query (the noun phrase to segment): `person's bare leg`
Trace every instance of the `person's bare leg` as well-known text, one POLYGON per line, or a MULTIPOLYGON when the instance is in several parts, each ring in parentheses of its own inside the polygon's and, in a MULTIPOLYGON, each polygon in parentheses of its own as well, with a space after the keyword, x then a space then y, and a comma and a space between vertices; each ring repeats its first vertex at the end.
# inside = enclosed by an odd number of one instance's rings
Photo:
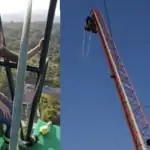
POLYGON ((4 48, 0 50, 0 56, 4 58, 5 58, 10 61, 15 62, 17 63, 18 61, 18 54, 15 53, 9 50, 5 47, 2 47, 4 48))
MULTIPOLYGON (((11 51, 5 47, 4 47, 0 49, 0 56, 9 60, 9 61, 16 62, 17 64, 18 60, 18 56, 19 58, 18 54, 11 51)), ((41 39, 38 45, 32 49, 30 51, 29 49, 27 56, 28 54, 28 59, 29 59, 36 55, 38 51, 40 51, 42 48, 44 39, 41 39)))

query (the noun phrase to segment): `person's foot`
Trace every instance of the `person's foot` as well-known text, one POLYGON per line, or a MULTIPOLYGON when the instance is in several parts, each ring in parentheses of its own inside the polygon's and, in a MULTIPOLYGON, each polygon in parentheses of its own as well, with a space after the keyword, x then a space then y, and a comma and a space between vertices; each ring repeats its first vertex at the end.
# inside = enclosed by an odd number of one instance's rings
POLYGON ((3 146, 2 144, 1 150, 9 150, 9 144, 4 141, 3 146))
POLYGON ((3 150, 9 150, 9 144, 10 140, 9 137, 8 137, 4 135, 3 136, 4 142, 1 148, 3 150))
POLYGON ((10 140, 10 138, 4 135, 3 136, 4 142, 7 144, 9 144, 10 140))

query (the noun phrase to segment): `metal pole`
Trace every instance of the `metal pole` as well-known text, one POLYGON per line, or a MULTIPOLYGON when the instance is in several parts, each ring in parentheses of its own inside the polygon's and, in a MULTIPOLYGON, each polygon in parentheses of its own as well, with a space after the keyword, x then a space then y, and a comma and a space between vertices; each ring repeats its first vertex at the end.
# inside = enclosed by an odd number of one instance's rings
POLYGON ((37 105, 40 98, 43 86, 44 81, 47 68, 49 60, 48 58, 46 61, 46 63, 44 67, 43 73, 40 75, 38 83, 37 82, 36 92, 34 96, 34 98, 31 108, 30 116, 28 124, 27 133, 25 139, 27 142, 30 138, 33 126, 33 124, 37 108, 37 105))
POLYGON ((26 67, 27 56, 28 46, 28 41, 30 25, 31 20, 32 6, 32 0, 29 0, 27 11, 27 13, 24 21, 22 37, 21 36, 20 53, 18 63, 17 73, 16 82, 15 94, 13 108, 12 125, 11 130, 10 141, 9 150, 16 150, 18 142, 18 137, 20 125, 21 117, 21 111, 22 101, 24 93, 24 83, 26 67))
POLYGON ((51 0, 50 3, 48 12, 47 21, 46 27, 45 29, 44 42, 42 51, 40 59, 40 68, 41 70, 45 68, 44 67, 48 51, 49 47, 49 45, 51 34, 53 23, 55 12, 57 1, 58 0, 51 0))
POLYGON ((45 30, 44 41, 43 47, 40 59, 40 72, 38 76, 37 87, 38 91, 37 89, 33 102, 31 109, 31 113, 28 125, 27 134, 25 139, 28 140, 30 137, 33 125, 34 120, 33 120, 36 113, 36 108, 38 100, 38 96, 42 95, 41 94, 37 94, 37 92, 41 93, 41 83, 44 84, 40 81, 38 80, 43 80, 44 83, 44 79, 39 79, 43 77, 46 65, 45 66, 46 62, 46 58, 48 51, 50 38, 51 36, 51 34, 53 23, 55 12, 57 1, 58 0, 51 0, 50 3, 48 12, 46 28, 45 30))
MULTIPOLYGON (((16 69, 17 68, 17 64, 12 62, 5 62, 0 60, 0 66, 9 67, 7 68, 16 69)), ((37 73, 41 72, 40 71, 39 67, 36 67, 28 65, 27 66, 26 70, 32 72, 37 73)))

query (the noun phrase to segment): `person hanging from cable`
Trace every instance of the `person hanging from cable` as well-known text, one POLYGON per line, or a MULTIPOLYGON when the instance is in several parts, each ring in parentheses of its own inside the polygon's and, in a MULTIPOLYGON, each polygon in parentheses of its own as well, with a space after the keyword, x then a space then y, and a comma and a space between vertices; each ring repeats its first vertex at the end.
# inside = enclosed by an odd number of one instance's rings
MULTIPOLYGON (((10 61, 15 62, 16 62, 17 64, 19 55, 18 54, 13 52, 7 48, 3 45, 4 41, 3 38, 3 34, 4 33, 0 32, 0 57, 5 58, 10 61)), ((27 53, 28 59, 29 59, 36 55, 38 51, 40 51, 42 49, 44 38, 42 38, 39 42, 39 44, 32 49, 28 51, 28 55, 27 53)))
POLYGON ((86 19, 85 24, 85 28, 84 29, 89 32, 91 32, 91 17, 88 16, 86 19))
POLYGON ((88 16, 85 21, 85 25, 84 29, 89 32, 97 33, 96 27, 94 22, 92 18, 93 17, 88 16))

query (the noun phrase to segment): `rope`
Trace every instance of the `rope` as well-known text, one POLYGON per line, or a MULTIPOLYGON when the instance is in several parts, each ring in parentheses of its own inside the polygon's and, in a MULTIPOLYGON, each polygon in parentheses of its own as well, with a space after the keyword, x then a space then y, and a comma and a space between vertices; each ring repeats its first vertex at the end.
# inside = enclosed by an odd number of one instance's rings
POLYGON ((86 57, 90 56, 89 55, 90 50, 91 46, 91 36, 90 34, 89 39, 87 50, 86 57))
POLYGON ((85 51, 84 53, 85 49, 84 51, 85 48, 85 29, 83 33, 82 48, 82 54, 83 58, 84 56, 85 51))
POLYGON ((12 122, 10 140, 9 150, 16 150, 17 148, 19 132, 21 118, 20 113, 21 115, 21 109, 24 92, 24 83, 26 67, 27 57, 28 45, 28 41, 30 25, 31 20, 32 4, 32 0, 29 0, 28 5, 26 16, 24 22, 22 35, 21 40, 20 48, 20 52, 18 64, 17 70, 16 83, 15 94, 13 108, 12 122))
POLYGON ((84 57, 88 57, 89 55, 90 50, 91 46, 91 35, 89 36, 87 48, 87 52, 85 52, 85 31, 84 29, 83 35, 82 48, 82 56, 84 57))
POLYGON ((110 32, 111 36, 112 36, 112 32, 110 20, 108 9, 106 0, 104 0, 104 6, 106 17, 108 24, 108 25, 110 32))

